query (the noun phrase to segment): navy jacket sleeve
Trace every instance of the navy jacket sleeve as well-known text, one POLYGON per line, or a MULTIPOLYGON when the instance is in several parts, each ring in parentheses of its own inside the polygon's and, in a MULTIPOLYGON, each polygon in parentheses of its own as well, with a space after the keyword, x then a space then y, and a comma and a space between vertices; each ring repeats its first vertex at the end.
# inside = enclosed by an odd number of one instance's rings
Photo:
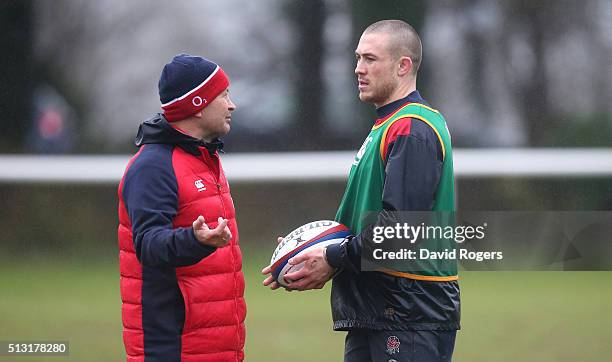
POLYGON ((178 188, 171 162, 171 149, 164 152, 147 152, 143 151, 130 167, 124 179, 123 196, 126 207, 131 220, 134 245, 137 257, 143 265, 152 266, 167 266, 176 267, 194 264, 214 252, 216 248, 203 245, 197 240, 192 227, 173 228, 173 220, 177 213, 178 195, 178 188))
POLYGON ((433 131, 418 120, 412 126, 417 129, 416 134, 401 135, 389 145, 386 158, 385 179, 382 198, 383 210, 379 213, 377 222, 367 227, 358 235, 340 244, 330 245, 326 252, 327 260, 332 267, 339 268, 347 267, 354 272, 359 272, 362 246, 362 240, 371 240, 373 227, 377 225, 393 225, 393 211, 428 211, 432 209, 442 169, 442 160, 441 145, 433 131))

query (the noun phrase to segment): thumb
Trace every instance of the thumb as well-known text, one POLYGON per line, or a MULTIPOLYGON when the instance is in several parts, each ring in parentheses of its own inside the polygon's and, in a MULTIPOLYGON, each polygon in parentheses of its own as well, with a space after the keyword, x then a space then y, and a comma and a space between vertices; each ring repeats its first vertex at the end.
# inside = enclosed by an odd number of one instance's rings
POLYGON ((222 232, 225 228, 227 225, 227 220, 221 217, 219 217, 218 220, 218 224, 216 228, 215 227, 215 231, 220 232, 222 232))

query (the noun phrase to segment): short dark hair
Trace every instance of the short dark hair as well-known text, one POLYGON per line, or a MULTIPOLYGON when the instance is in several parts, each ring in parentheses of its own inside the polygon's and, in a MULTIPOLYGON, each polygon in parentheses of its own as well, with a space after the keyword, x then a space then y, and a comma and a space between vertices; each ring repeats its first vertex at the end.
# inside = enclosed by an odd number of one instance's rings
POLYGON ((407 23, 401 20, 383 20, 372 24, 366 28, 363 34, 369 33, 380 32, 385 33, 389 35, 389 50, 392 55, 398 58, 402 56, 406 56, 410 57, 413 63, 413 69, 412 73, 416 74, 420 66, 422 59, 422 45, 420 37, 414 28, 407 23))

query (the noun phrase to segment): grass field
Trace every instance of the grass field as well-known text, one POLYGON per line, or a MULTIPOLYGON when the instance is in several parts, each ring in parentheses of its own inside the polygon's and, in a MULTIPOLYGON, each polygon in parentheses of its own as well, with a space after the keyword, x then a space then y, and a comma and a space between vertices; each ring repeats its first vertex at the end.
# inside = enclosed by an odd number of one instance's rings
MULTIPOLYGON (((612 272, 464 272, 462 276, 462 329, 459 333, 454 361, 539 361, 606 361, 612 359, 612 331, 612 272)), ((70 357, 0 357, 0 361, 124 361, 121 331, 118 268, 115 260, 90 264, 37 259, 22 263, 4 262, 0 268, 0 340, 68 340, 70 344, 70 357)), ((331 332, 329 305, 329 287, 321 291, 298 293, 274 292, 262 287, 259 272, 265 258, 247 253, 245 260, 248 306, 246 360, 259 362, 292 361, 341 361, 344 334, 331 332)))

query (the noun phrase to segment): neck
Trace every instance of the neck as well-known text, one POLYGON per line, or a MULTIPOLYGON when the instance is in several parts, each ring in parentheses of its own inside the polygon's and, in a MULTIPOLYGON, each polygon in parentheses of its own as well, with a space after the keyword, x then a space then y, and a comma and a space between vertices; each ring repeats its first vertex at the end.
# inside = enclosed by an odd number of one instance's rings
POLYGON ((197 125, 197 121, 194 117, 190 117, 185 119, 173 122, 171 125, 176 129, 181 132, 190 136, 197 139, 205 139, 205 136, 201 130, 197 125))
POLYGON ((404 98, 414 91, 416 90, 416 81, 415 79, 411 81, 404 84, 400 84, 392 93, 390 97, 389 97, 384 101, 379 104, 374 104, 377 109, 383 106, 391 103, 400 99, 404 98))

